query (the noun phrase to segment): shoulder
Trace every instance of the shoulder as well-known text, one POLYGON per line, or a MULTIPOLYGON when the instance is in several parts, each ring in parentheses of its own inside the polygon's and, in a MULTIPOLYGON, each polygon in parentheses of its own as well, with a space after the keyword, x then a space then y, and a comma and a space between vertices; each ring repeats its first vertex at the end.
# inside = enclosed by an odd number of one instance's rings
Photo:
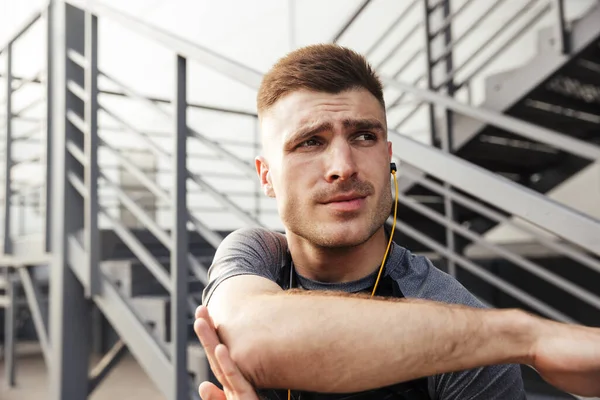
POLYGON ((285 235, 263 228, 258 227, 254 228, 242 228, 234 231, 225 237, 217 249, 214 256, 213 261, 208 271, 208 283, 203 293, 203 303, 206 304, 217 286, 228 278, 240 275, 257 275, 276 282, 278 280, 280 271, 286 263, 287 257, 287 242, 285 235))
POLYGON ((394 263, 390 267, 390 276, 397 281, 403 293, 407 297, 418 298, 448 303, 464 305, 485 308, 484 304, 471 293, 459 282, 455 278, 436 267, 429 259, 424 256, 415 254, 400 246, 394 245, 394 263))

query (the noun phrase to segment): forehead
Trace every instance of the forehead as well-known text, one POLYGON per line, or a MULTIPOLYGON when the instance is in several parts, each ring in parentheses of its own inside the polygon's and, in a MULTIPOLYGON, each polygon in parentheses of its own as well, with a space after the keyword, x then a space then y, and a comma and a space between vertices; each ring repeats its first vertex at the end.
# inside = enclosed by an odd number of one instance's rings
POLYGON ((284 137, 303 127, 325 123, 329 123, 335 126, 344 126, 343 122, 352 119, 378 119, 385 127, 385 113, 382 104, 366 89, 354 89, 335 94, 303 90, 292 92, 279 100, 264 114, 261 125, 264 134, 271 136, 276 134, 280 137, 284 137))

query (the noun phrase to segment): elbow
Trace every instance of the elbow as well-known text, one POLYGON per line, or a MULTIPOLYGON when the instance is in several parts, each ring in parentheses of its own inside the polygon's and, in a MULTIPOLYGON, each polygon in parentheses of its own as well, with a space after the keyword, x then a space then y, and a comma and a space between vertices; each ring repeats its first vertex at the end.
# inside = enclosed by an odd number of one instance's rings
POLYGON ((250 383, 256 389, 269 387, 270 382, 266 378, 270 375, 265 372, 269 369, 267 363, 268 358, 267 349, 263 346, 259 344, 259 339, 254 335, 250 334, 242 340, 236 341, 231 347, 230 352, 231 358, 242 374, 250 383))
POLYGON ((273 338, 267 338, 263 329, 247 317, 242 316, 230 322, 221 324, 217 329, 218 335, 222 343, 226 345, 232 360, 243 375, 255 388, 267 388, 273 382, 267 378, 274 376, 272 375, 270 367, 273 363, 273 338))

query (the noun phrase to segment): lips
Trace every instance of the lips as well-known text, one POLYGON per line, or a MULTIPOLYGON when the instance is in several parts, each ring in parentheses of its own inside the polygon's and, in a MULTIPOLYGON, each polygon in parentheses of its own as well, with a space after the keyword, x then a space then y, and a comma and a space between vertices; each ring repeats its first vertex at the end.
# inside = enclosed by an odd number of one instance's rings
POLYGON ((367 196, 354 193, 349 193, 347 194, 343 194, 337 195, 331 198, 324 202, 324 204, 343 202, 348 202, 350 201, 363 199, 367 196))

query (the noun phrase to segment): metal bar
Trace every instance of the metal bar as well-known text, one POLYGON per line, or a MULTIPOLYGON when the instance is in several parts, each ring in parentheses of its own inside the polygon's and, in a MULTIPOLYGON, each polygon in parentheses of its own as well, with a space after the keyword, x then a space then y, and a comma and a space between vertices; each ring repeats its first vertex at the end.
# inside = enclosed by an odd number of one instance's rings
POLYGON ((169 195, 164 191, 135 165, 125 157, 119 153, 119 151, 115 149, 99 137, 99 142, 103 147, 103 148, 107 149, 122 162, 127 171, 137 178, 147 189, 157 197, 163 201, 169 203, 169 195))
MULTIPOLYGON (((393 130, 396 131, 403 125, 413 117, 421 108, 423 106, 427 103, 425 102, 416 103, 418 104, 394 126, 393 130)), ((432 122, 431 109, 434 107, 432 103, 429 106, 429 117, 430 127, 432 122)), ((434 130, 430 129, 429 132, 433 135, 434 130)), ((436 125, 434 120, 433 124, 436 125)), ((434 142, 432 142, 433 146, 434 142)))
MULTIPOLYGON (((427 79, 427 89, 433 89, 433 66, 431 62, 432 58, 432 51, 431 44, 432 40, 430 36, 431 28, 431 12, 429 8, 429 1, 427 0, 423 1, 425 13, 424 17, 425 25, 425 59, 427 71, 426 73, 427 79)), ((436 146, 438 134, 435 117, 435 103, 429 103, 429 128, 431 133, 429 139, 432 146, 436 146)), ((409 118, 419 109, 418 105, 408 117, 409 118)), ((408 119, 405 117, 401 122, 402 124, 408 119)))
MULTIPOLYGON (((411 64, 417 60, 419 55, 424 52, 424 48, 420 48, 416 49, 392 76, 396 80, 411 64)), ((416 79, 414 81, 416 85, 421 79, 422 79, 426 76, 425 75, 421 75, 416 79)))
MULTIPOLYGON (((507 0, 498 0, 490 3, 488 3, 492 5, 483 13, 483 15, 476 19, 473 24, 466 29, 463 34, 459 36, 450 43, 448 44, 447 49, 455 49, 458 44, 475 31, 478 26, 483 22, 492 14, 494 10, 507 0)), ((447 56, 446 51, 433 61, 433 65, 436 65, 439 61, 447 56)), ((474 58, 475 54, 472 54, 468 59, 474 58)), ((496 37, 493 34, 492 37, 496 37)), ((484 48, 481 45, 480 48, 484 48)), ((504 29, 504 26, 501 27, 504 29)), ((536 0, 532 0, 535 2, 536 0)))
MULTIPOLYGON (((403 91, 401 94, 396 100, 386 107, 386 110, 389 110, 399 105, 403 98, 406 96, 407 92, 403 91)), ((411 84, 412 86, 416 87, 422 79, 426 78, 426 75, 420 75, 417 79, 413 80, 411 84)), ((417 105, 418 105, 422 104, 421 103, 420 101, 417 105)), ((392 78, 396 80, 396 77, 392 78)))
POLYGON ((53 143, 54 121, 53 92, 54 67, 53 64, 53 21, 53 6, 49 3, 45 8, 44 12, 46 15, 46 63, 45 95, 46 104, 45 109, 45 118, 42 120, 45 125, 45 169, 44 192, 44 198, 46 207, 44 215, 44 249, 46 253, 50 253, 52 248, 51 242, 52 232, 52 221, 53 215, 52 202, 53 182, 54 176, 53 143))
MULTIPOLYGON (((248 163, 242 160, 232 153, 223 148, 216 142, 207 138, 198 132, 188 127, 189 135, 199 140, 212 150, 222 155, 238 167, 239 167, 241 171, 250 177, 254 177, 256 173, 254 168, 248 163)), ((128 87, 111 76, 110 76, 103 72, 100 73, 105 76, 105 77, 118 86, 129 96, 140 101, 171 120, 173 119, 173 115, 148 99, 134 90, 128 87)))
MULTIPOLYGON (((209 280, 208 279, 208 274, 207 272, 208 268, 203 265, 190 254, 188 254, 188 260, 189 266, 191 271, 198 280, 204 285, 208 285, 209 280)), ((191 310, 193 311, 195 308, 194 306, 191 310)))
POLYGON ((521 186, 507 179, 492 173, 449 154, 445 154, 428 146, 405 137, 398 135, 388 135, 393 144, 395 154, 401 161, 417 166, 426 173, 435 176, 488 203, 503 209, 512 215, 520 217, 595 254, 600 256, 600 224, 598 220, 571 209, 543 195, 521 186), (547 217, 552 214, 552 218, 547 217))
MULTIPOLYGON (((459 84, 456 84, 457 88, 461 87, 464 83, 469 81, 482 70, 501 53, 512 44, 513 44, 516 38, 517 38, 530 29, 550 10, 550 6, 548 5, 543 8, 530 19, 516 32, 504 41, 504 43, 500 46, 486 59, 459 84)), ((457 73, 470 63, 471 60, 475 59, 475 56, 488 47, 481 46, 474 54, 458 67, 454 69, 443 83, 437 87, 445 86, 450 79, 454 79, 457 73)), ((520 16, 527 15, 522 10, 527 8, 527 5, 520 10, 521 12, 514 14, 507 24, 498 30, 495 34, 499 33, 514 22, 518 20, 520 16)), ((497 36, 491 36, 486 43, 494 40, 497 36)), ((534 3, 538 0, 532 0, 531 3, 534 3)))
POLYGON ((67 87, 69 91, 79 98, 81 100, 85 102, 87 101, 87 96, 86 89, 85 89, 73 81, 69 80, 67 83, 67 87))
POLYGON ((166 31, 151 25, 137 18, 131 16, 121 11, 110 7, 99 1, 93 0, 65 0, 66 2, 82 9, 85 9, 94 14, 100 17, 105 17, 124 26, 129 29, 135 31, 145 37, 153 39, 159 42, 176 54, 184 54, 190 59, 196 60, 205 66, 219 73, 243 84, 253 89, 258 89, 262 80, 262 74, 235 61, 229 59, 211 50, 202 47, 193 42, 182 39, 166 31))
POLYGON ((3 254, 12 254, 12 243, 11 239, 12 235, 11 226, 11 205, 9 200, 11 197, 11 169, 13 164, 12 155, 12 61, 13 52, 12 45, 10 41, 6 48, 7 53, 6 58, 6 101, 5 110, 6 116, 5 125, 4 148, 5 155, 4 160, 3 198, 6 199, 4 206, 3 225, 3 254))
POLYGON ((89 134, 86 123, 82 118, 73 111, 72 110, 68 110, 66 114, 67 120, 76 127, 79 131, 85 135, 89 134))
POLYGON ((172 352, 171 360, 173 367, 174 390, 170 396, 171 400, 189 400, 189 378, 187 372, 187 308, 189 267, 188 262, 188 235, 187 226, 188 214, 186 197, 187 169, 186 161, 187 143, 187 63, 185 58, 178 55, 176 59, 176 77, 174 109, 175 121, 175 129, 173 153, 173 167, 172 214, 172 241, 170 266, 171 264, 171 285, 173 289, 171 293, 171 338, 172 352))
MULTIPOLYGON (((452 111, 446 109, 444 112, 444 133, 441 137, 441 149, 446 153, 451 153, 453 146, 453 116, 452 111)), ((450 0, 444 0, 443 11, 445 20, 443 32, 444 34, 444 45, 447 50, 452 40, 451 32, 452 28, 450 14, 450 0)), ((454 208, 451 199, 448 195, 444 194, 444 207, 446 220, 454 222, 454 208)), ((454 231, 446 226, 446 243, 449 251, 456 252, 456 247, 454 231)), ((453 52, 451 48, 445 60, 445 72, 450 73, 453 68, 453 52)), ((447 259, 448 267, 448 271, 451 276, 456 276, 456 265, 451 259, 447 259)), ((454 82, 452 79, 447 86, 447 94, 454 97, 454 82)), ((452 187, 446 183, 444 183, 446 190, 446 194, 452 187)))
POLYGON ((573 319, 532 296, 515 286, 489 272, 467 259, 455 253, 450 252, 442 245, 412 227, 402 223, 401 221, 397 221, 396 228, 407 235, 424 244, 436 252, 448 258, 451 258, 457 264, 486 282, 508 294, 544 315, 555 320, 567 323, 577 323, 573 319))
POLYGON ((67 180, 77 192, 81 197, 85 199, 88 195, 86 186, 85 185, 75 173, 71 171, 70 170, 67 174, 67 180))
MULTIPOLYGON (((73 62, 78 66, 83 69, 87 69, 88 61, 85 56, 76 51, 70 48, 67 52, 67 56, 69 60, 73 62)), ((90 15, 92 15, 88 12, 85 13, 90 15)))
POLYGON ((114 190, 122 205, 123 205, 152 233, 168 250, 173 251, 173 244, 168 234, 133 200, 117 185, 110 181, 101 171, 99 175, 110 188, 114 190))
POLYGON ((361 14, 365 9, 371 1, 372 0, 364 0, 363 2, 350 18, 338 32, 334 37, 331 42, 336 44, 343 35, 349 28, 353 23, 361 14))
POLYGON ((552 0, 554 9, 556 14, 556 36, 558 40, 558 47, 561 54, 569 54, 571 50, 570 47, 570 35, 567 26, 566 16, 565 15, 564 0, 552 0))
POLYGON ((84 138, 84 147, 87 164, 84 173, 84 180, 88 194, 84 202, 84 247, 87 252, 87 261, 90 285, 86 288, 86 296, 90 298, 98 294, 100 267, 100 233, 98 225, 99 206, 98 191, 99 168, 98 161, 98 85, 98 22, 97 17, 86 11, 85 18, 85 53, 86 67, 84 72, 85 76, 85 110, 86 134, 84 138))
MULTIPOLYGON (((536 276, 560 288, 574 297, 579 299, 600 310, 600 298, 582 287, 578 286, 526 259, 484 239, 483 237, 453 221, 450 221, 435 211, 421 204, 410 200, 410 198, 400 193, 397 199, 405 205, 452 230, 480 245, 495 252, 516 265, 536 276)), ((448 248, 448 252, 455 253, 453 249, 448 248)))
POLYGON ((95 390, 102 382, 105 377, 109 375, 113 368, 116 367, 123 357, 127 352, 127 348, 123 340, 119 339, 94 367, 90 374, 89 381, 88 396, 92 394, 95 390))
POLYGON ((422 23, 421 21, 418 21, 400 41, 389 51, 383 59, 379 61, 375 68, 377 70, 381 68, 402 46, 404 46, 418 30, 421 27, 422 23))
POLYGON ((458 113, 531 139, 548 145, 554 148, 560 148, 563 150, 590 160, 600 160, 600 147, 565 135, 561 133, 526 122, 522 120, 482 108, 472 107, 468 105, 457 101, 444 95, 414 87, 408 84, 382 77, 385 84, 400 90, 408 92, 420 99, 454 111, 458 113))
POLYGON ((409 15, 413 8, 418 4, 420 0, 412 0, 412 1, 393 22, 389 26, 374 42, 364 54, 367 58, 383 41, 393 30, 397 26, 398 26, 407 15, 409 15))
POLYGON ((172 293, 170 279, 168 274, 164 268, 136 237, 132 234, 130 230, 123 225, 120 221, 111 216, 103 206, 99 206, 105 217, 111 225, 114 231, 140 261, 143 262, 146 267, 163 287, 167 290, 168 293, 172 293))
POLYGON ((88 159, 85 153, 80 149, 78 145, 73 142, 72 140, 68 140, 66 144, 67 151, 79 162, 82 166, 87 167, 89 166, 88 159))
POLYGON ((41 128, 41 126, 36 126, 35 128, 28 131, 18 136, 14 136, 12 137, 13 141, 13 143, 18 142, 24 142, 33 141, 35 135, 40 132, 41 128))
POLYGON ((190 221, 193 225, 196 231, 202 236, 216 249, 221 243, 224 238, 219 234, 209 228, 197 218, 192 214, 190 212, 188 216, 190 221))
MULTIPOLYGON (((466 0, 457 10, 450 14, 445 12, 444 20, 441 26, 435 31, 431 33, 431 39, 433 39, 443 32, 447 30, 451 25, 452 21, 466 9, 474 0, 466 0)), ((446 1, 441 2, 446 8, 446 1)))
POLYGON ((541 244, 588 267, 593 270, 600 273, 600 262, 584 253, 577 250, 572 247, 550 239, 538 234, 526 224, 513 219, 509 218, 470 199, 437 183, 411 172, 408 168, 404 168, 402 172, 402 176, 408 176, 416 181, 421 185, 441 195, 445 194, 455 201, 496 222, 513 226, 530 235, 541 244))
POLYGON ((247 225, 251 227, 258 227, 262 226, 259 221, 258 221, 234 203, 231 200, 208 184, 197 174, 191 173, 193 172, 188 172, 189 178, 214 197, 247 225))
POLYGON ((12 113, 13 119, 17 119, 14 117, 20 117, 18 118, 25 121, 25 117, 21 117, 24 113, 35 107, 40 104, 43 103, 44 99, 40 98, 33 101, 19 110, 15 112, 12 113))
POLYGON ((50 348, 47 325, 47 314, 43 309, 41 299, 42 295, 39 289, 32 279, 29 268, 18 268, 18 270, 25 294, 26 298, 32 317, 45 362, 47 367, 51 367, 50 348))
POLYGON ((138 136, 146 143, 152 152, 158 157, 170 157, 169 153, 156 144, 148 135, 138 130, 111 111, 104 106, 102 102, 100 102, 101 108, 103 111, 113 119, 126 130, 138 136))
POLYGON ((15 334, 16 312, 16 286, 11 273, 10 268, 5 268, 5 276, 6 284, 5 295, 8 300, 8 305, 5 309, 4 322, 5 334, 4 342, 5 352, 4 357, 5 365, 5 369, 4 367, 6 383, 9 388, 14 387, 16 383, 15 380, 15 354, 16 338, 15 334))
POLYGON ((4 46, 0 47, 0 55, 4 52, 19 38, 30 29, 30 27, 34 24, 40 19, 42 15, 42 11, 36 11, 29 19, 25 21, 21 28, 14 34, 12 36, 4 46))
MULTIPOLYGON (((188 102, 188 108, 193 108, 200 109, 208 111, 213 111, 222 113, 229 114, 252 117, 257 119, 257 114, 249 111, 239 110, 234 109, 215 106, 204 104, 196 103, 188 102)), ((99 94, 107 95, 123 97, 130 97, 127 93, 123 92, 108 90, 99 90, 99 94)), ((147 99, 155 103, 171 104, 171 100, 163 98, 148 96, 146 96, 147 99)))
MULTIPOLYGON (((103 294, 94 298, 95 303, 114 328, 117 333, 127 345, 129 350, 144 368, 153 382, 164 396, 171 392, 172 381, 170 372, 171 368, 164 347, 149 334, 144 325, 141 318, 107 278, 101 273, 99 292, 103 294)), ((69 251, 75 259, 84 260, 84 252, 76 238, 69 238, 69 251)), ((73 263, 82 275, 82 263, 73 263)), ((109 216, 105 210, 101 210, 105 215, 109 216)))

